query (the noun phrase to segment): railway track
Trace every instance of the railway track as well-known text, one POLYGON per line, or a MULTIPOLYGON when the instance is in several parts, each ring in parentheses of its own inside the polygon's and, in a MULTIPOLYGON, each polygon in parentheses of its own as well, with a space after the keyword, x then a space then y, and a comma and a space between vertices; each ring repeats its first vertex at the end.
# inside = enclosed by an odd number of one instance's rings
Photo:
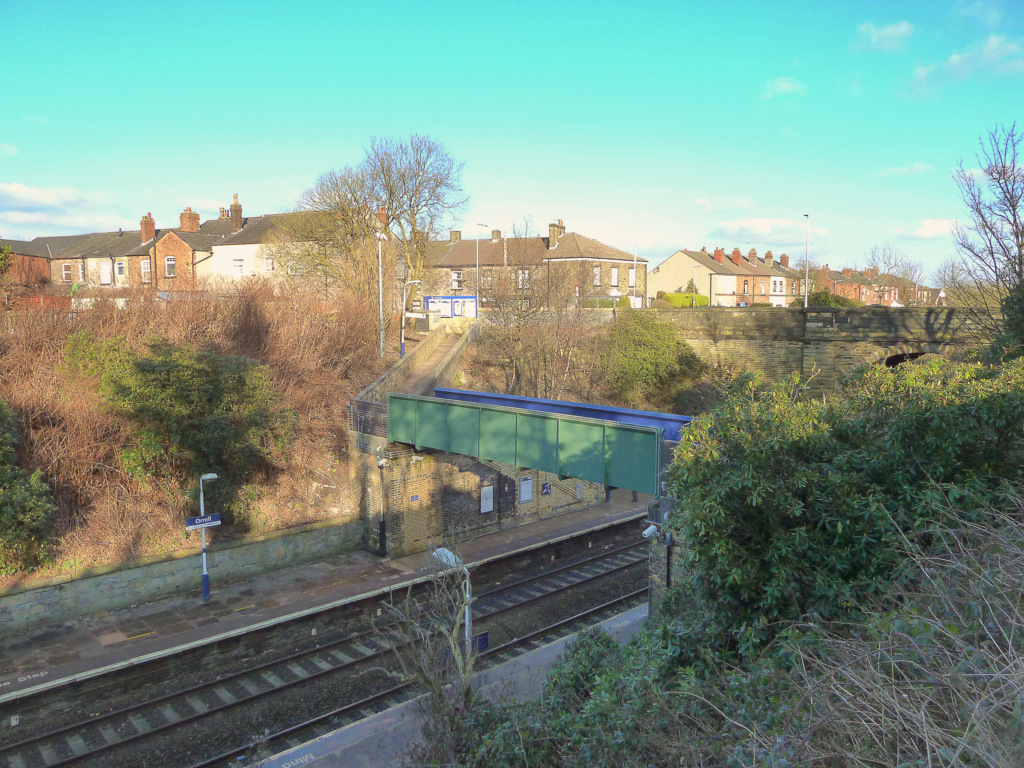
MULTIPOLYGON (((84 713, 77 721, 0 748, 0 766, 7 768, 62 768, 66 766, 138 766, 141 755, 151 756, 163 766, 224 766, 271 746, 275 752, 355 721, 415 694, 411 683, 396 684, 390 669, 396 637, 387 626, 351 634, 182 689, 170 691, 102 713, 84 713)), ((549 604, 566 595, 609 584, 647 562, 642 542, 609 550, 580 561, 479 592, 474 599, 474 622, 477 627, 493 627, 500 641, 503 622, 536 605, 549 604)), ((599 620, 601 612, 646 594, 646 586, 602 602, 596 609, 575 612, 504 641, 484 654, 486 658, 499 660, 563 626, 599 620)))

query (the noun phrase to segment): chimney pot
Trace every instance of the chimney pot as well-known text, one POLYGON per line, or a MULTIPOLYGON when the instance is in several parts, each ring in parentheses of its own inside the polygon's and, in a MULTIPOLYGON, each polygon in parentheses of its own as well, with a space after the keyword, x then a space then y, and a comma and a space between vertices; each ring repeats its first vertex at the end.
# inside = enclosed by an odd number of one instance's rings
POLYGON ((780 255, 779 262, 781 266, 785 268, 789 268, 789 258, 787 254, 784 253, 780 255))
POLYGON ((455 230, 450 230, 450 244, 453 244, 461 240, 461 231, 455 230))
POLYGON ((180 229, 184 232, 196 232, 199 228, 199 216, 198 212, 192 212, 190 205, 180 214, 180 229))
POLYGON ((492 242, 498 242, 501 238, 501 231, 497 229, 493 229, 491 235, 492 242))
POLYGON ((737 257, 741 256, 741 252, 739 248, 735 246, 732 252, 732 256, 736 256, 737 257))

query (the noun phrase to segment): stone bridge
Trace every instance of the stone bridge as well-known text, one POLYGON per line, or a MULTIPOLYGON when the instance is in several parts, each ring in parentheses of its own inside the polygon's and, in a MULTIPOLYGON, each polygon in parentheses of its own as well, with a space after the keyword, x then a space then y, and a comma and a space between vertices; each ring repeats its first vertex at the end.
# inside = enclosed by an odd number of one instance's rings
POLYGON ((805 380, 814 374, 812 389, 819 392, 834 390, 844 374, 863 364, 893 364, 929 353, 948 355, 979 343, 979 339, 965 315, 946 308, 772 308, 722 308, 658 311, 658 317, 675 325, 680 338, 686 340, 704 361, 733 370, 762 371, 771 381, 779 381, 798 371, 805 380))

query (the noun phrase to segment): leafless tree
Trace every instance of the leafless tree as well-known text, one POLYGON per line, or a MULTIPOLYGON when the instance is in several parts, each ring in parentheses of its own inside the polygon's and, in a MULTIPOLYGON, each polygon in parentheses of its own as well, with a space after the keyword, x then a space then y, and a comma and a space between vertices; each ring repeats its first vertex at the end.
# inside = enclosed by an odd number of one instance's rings
POLYGON ((883 245, 873 245, 865 258, 865 267, 876 270, 880 284, 892 285, 896 287, 898 301, 905 306, 918 306, 920 302, 917 297, 917 290, 924 278, 924 268, 922 264, 910 258, 906 252, 888 243, 883 245))
POLYGON ((504 372, 506 393, 548 398, 583 397, 589 393, 591 382, 585 371, 597 341, 597 322, 593 312, 586 307, 593 273, 588 262, 545 260, 547 252, 542 239, 531 235, 528 221, 513 227, 512 237, 507 238, 504 266, 489 269, 490 286, 481 292, 490 309, 481 344, 487 355, 504 372))
POLYGON ((968 213, 969 221, 954 228, 955 259, 947 268, 944 275, 949 281, 944 287, 953 304, 970 309, 975 320, 988 335, 995 336, 1003 329, 1002 304, 1011 291, 1024 284, 1024 171, 1019 154, 1024 136, 1017 134, 1016 123, 995 128, 980 141, 980 151, 976 158, 980 168, 966 167, 962 159, 953 175, 968 213))
POLYGON ((406 139, 372 137, 359 169, 371 198, 387 212, 389 226, 400 239, 404 252, 407 279, 417 280, 422 278, 427 243, 430 239, 439 237, 448 219, 467 203, 462 184, 462 172, 464 164, 453 159, 443 144, 427 136, 414 134, 406 139))
POLYGON ((431 579, 430 588, 422 599, 413 596, 411 588, 406 592, 403 600, 386 605, 388 629, 393 638, 394 654, 404 679, 414 681, 424 688, 426 694, 422 702, 424 740, 421 749, 430 752, 431 764, 439 757, 452 757, 450 739, 458 733, 475 701, 473 676, 479 654, 473 642, 467 648, 465 638, 465 617, 467 605, 466 579, 470 577, 457 570, 439 571, 431 579))

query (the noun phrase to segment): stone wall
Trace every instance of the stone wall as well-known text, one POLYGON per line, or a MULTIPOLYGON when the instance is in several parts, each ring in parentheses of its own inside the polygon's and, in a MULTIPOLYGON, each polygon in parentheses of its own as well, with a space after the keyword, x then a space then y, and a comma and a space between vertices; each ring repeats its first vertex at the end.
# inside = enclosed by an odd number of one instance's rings
MULTIPOLYGON (((201 588, 200 549, 195 547, 161 559, 152 558, 121 564, 115 567, 91 569, 46 580, 34 580, 0 593, 0 624, 4 634, 42 622, 56 622, 96 612, 116 609, 168 595, 201 588)), ((295 529, 214 544, 208 547, 208 565, 214 590, 218 581, 241 578, 300 563, 324 558, 355 548, 362 541, 361 521, 349 519, 343 522, 317 523, 295 529)))
POLYGON ((797 371, 805 379, 814 374, 812 390, 833 391, 844 374, 865 363, 880 363, 895 354, 951 353, 976 343, 976 336, 966 319, 949 308, 859 308, 711 308, 657 311, 658 318, 676 326, 679 336, 688 342, 703 360, 731 371, 763 371, 769 380, 780 381, 797 371))

